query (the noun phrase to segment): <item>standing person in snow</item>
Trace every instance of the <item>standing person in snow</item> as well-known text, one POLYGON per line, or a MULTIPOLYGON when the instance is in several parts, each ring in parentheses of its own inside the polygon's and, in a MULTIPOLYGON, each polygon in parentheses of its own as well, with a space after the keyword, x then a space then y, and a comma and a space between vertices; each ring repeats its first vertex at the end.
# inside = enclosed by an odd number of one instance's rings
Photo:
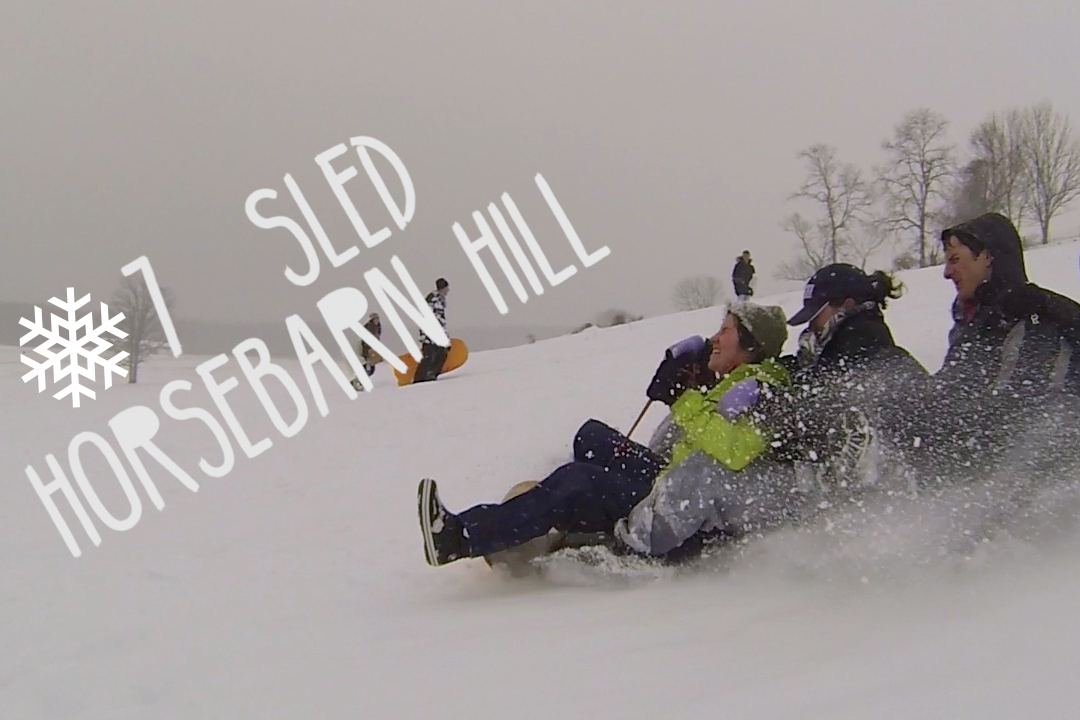
POLYGON ((753 295, 753 290, 751 287, 751 282, 755 273, 749 250, 744 250, 742 254, 737 259, 732 272, 732 280, 737 300, 746 301, 753 295))
MULTIPOLYGON (((436 379, 440 373, 448 352, 448 348, 436 344, 421 331, 419 336, 422 352, 422 357, 415 372, 413 383, 432 381, 436 379)), ((440 277, 436 282, 436 289, 425 298, 427 303, 445 331, 447 331, 446 310, 446 301, 449 290, 449 285, 446 279, 440 277)))
MULTIPOLYGON (((1076 445, 1061 439, 1075 426, 1076 402, 1080 394, 1080 305, 1070 299, 1028 282, 1021 238, 1012 223, 999 213, 988 213, 943 231, 940 238, 946 254, 944 276, 956 286, 948 350, 941 368, 934 376, 929 395, 914 410, 922 409, 921 432, 934 463, 930 471, 972 477, 995 468, 1025 433, 1038 425, 1052 431, 1059 446, 1076 445), (1059 413, 1057 422, 1046 422, 1050 412, 1059 413)), ((1035 445, 1047 445, 1039 438, 1035 445)))
MULTIPOLYGON (((370 378, 374 373, 376 364, 379 359, 377 355, 374 351, 365 341, 361 341, 358 345, 357 350, 357 355, 361 359, 365 371, 370 378)), ((378 313, 371 313, 368 319, 363 327, 377 339, 381 339, 381 321, 378 313)), ((359 380, 354 378, 352 381, 353 386, 358 390, 362 390, 359 380)))
POLYGON ((862 476, 872 433, 882 433, 891 441, 894 434, 889 418, 894 402, 928 374, 908 352, 896 345, 882 314, 889 298, 899 297, 900 290, 884 272, 868 276, 852 265, 837 264, 821 269, 806 283, 803 308, 787 321, 792 325, 809 324, 801 336, 796 358, 782 358, 795 368, 791 381, 745 406, 748 421, 768 430, 769 450, 737 473, 703 453, 696 453, 657 481, 649 496, 616 525, 615 535, 638 553, 664 555, 704 532, 737 537, 810 516, 825 493, 834 494, 844 487, 856 487, 862 476))
MULTIPOLYGON (((360 341, 360 358, 364 365, 364 370, 369 378, 375 373, 375 365, 378 361, 378 357, 372 347, 362 340, 360 341)), ((376 340, 382 339, 382 322, 379 318, 379 313, 371 313, 364 325, 364 329, 374 335, 376 340)))
POLYGON ((596 431, 607 428, 600 423, 588 422, 575 439, 575 461, 559 467, 535 487, 503 503, 476 506, 454 515, 441 504, 434 480, 421 480, 418 495, 419 512, 427 562, 438 566, 461 558, 487 556, 547 534, 552 529, 576 533, 607 533, 650 491, 657 476, 681 466, 703 453, 737 472, 768 448, 764 436, 744 414, 747 405, 788 381, 788 373, 776 360, 788 335, 782 308, 740 303, 730 307, 718 332, 705 344, 708 370, 721 377, 706 394, 686 386, 686 370, 701 363, 704 350, 669 355, 658 368, 646 394, 671 406, 678 425, 686 434, 675 447, 671 461, 666 464, 646 448, 623 438, 616 442, 596 442, 596 431))

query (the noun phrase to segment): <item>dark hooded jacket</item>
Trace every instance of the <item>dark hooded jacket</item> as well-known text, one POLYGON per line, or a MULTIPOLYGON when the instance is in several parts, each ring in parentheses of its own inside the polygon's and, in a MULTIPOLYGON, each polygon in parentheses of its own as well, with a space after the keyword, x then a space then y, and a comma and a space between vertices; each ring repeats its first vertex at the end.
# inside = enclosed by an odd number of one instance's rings
POLYGON ((1075 437, 1080 399, 1080 304, 1028 282, 1021 241, 1012 223, 1002 215, 990 213, 943 231, 942 242, 953 235, 975 250, 985 249, 992 257, 990 278, 978 288, 973 299, 953 303, 954 324, 949 334, 949 347, 941 369, 934 375, 925 394, 901 410, 911 418, 919 441, 920 482, 984 477, 1001 469, 1004 464, 1022 457, 1051 454, 1057 460, 1080 448, 1080 438, 1075 437))
POLYGON ((1036 397, 1059 391, 1080 396, 1080 305, 1070 299, 1028 282, 1021 240, 1011 221, 998 213, 989 213, 943 231, 942 242, 953 235, 967 244, 986 249, 992 259, 990 278, 978 288, 973 299, 968 301, 955 300, 953 306, 954 325, 949 334, 949 348, 941 369, 935 376, 940 390, 967 396, 987 390, 1015 397, 1036 397))

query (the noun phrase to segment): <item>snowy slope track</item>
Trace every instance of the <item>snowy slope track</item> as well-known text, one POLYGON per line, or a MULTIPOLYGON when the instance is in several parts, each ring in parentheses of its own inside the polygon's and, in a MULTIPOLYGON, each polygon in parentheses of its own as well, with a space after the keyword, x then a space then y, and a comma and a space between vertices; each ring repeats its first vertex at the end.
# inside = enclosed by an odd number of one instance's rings
MULTIPOLYGON (((98 548, 81 538, 85 554, 73 559, 24 474, 29 463, 40 471, 49 452, 65 460, 70 438, 87 429, 107 435, 109 417, 133 405, 155 406, 166 382, 186 378, 198 388, 197 358, 154 359, 138 385, 114 387, 76 411, 22 383, 17 348, 0 352, 2 482, 0 493, 0 718, 295 720, 299 718, 651 718, 1004 719, 1079 717, 1076 677, 1080 664, 1080 541, 1070 497, 1047 500, 1038 535, 1016 526, 988 538, 964 536, 969 527, 924 508, 874 508, 880 521, 778 533, 729 556, 703 561, 698 574, 640 571, 604 583, 602 572, 581 576, 568 564, 554 582, 506 581, 479 561, 427 567, 415 513, 417 479, 435 477, 450 509, 498 499, 515 482, 540 478, 570 456, 573 431, 590 416, 627 430, 645 400, 643 391, 664 347, 692 333, 711 333, 721 318, 714 308, 472 356, 464 367, 437 383, 398 389, 386 365, 378 367, 375 391, 350 402, 320 370, 330 409, 325 419, 313 410, 302 432, 284 439, 244 381, 228 398, 250 439, 271 438, 273 446, 252 460, 240 455, 228 476, 213 480, 198 473, 198 460, 219 461, 214 438, 203 424, 162 419, 160 449, 200 480, 195 494, 148 460, 166 505, 158 512, 144 496, 143 518, 126 533, 104 529, 98 548)), ((897 339, 934 371, 944 355, 952 289, 936 268, 902 274, 909 292, 886 311, 897 339)), ((1080 299, 1076 244, 1030 251, 1027 264, 1033 281, 1080 299)), ((119 513, 125 500, 102 457, 85 467, 106 506, 119 513)), ((654 407, 634 436, 645 439, 664 414, 654 407)), ((773 299, 792 312, 801 301, 794 293, 773 299)), ((296 362, 280 364, 308 391, 296 362)), ((213 408, 209 398, 195 390, 189 404, 213 408)))

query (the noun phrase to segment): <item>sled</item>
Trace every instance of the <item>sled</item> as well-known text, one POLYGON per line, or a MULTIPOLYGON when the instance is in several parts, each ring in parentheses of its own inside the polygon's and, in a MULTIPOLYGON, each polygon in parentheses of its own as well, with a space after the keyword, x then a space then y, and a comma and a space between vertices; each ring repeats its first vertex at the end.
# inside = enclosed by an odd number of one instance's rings
MULTIPOLYGON (((468 358, 468 348, 462 340, 453 337, 444 362, 440 374, 446 373, 456 369, 465 363, 468 358)), ((418 363, 409 353, 398 356, 406 366, 406 373, 401 373, 394 368, 394 374, 399 386, 412 384, 418 363)))
MULTIPOLYGON (((535 573, 530 563, 533 559, 549 554, 561 546, 562 533, 552 530, 546 535, 532 539, 520 545, 485 556, 485 560, 490 567, 507 571, 515 577, 535 573)), ((529 490, 539 484, 535 481, 524 481, 512 486, 501 502, 505 502, 529 490)))
MULTIPOLYGON (((513 578, 544 577, 547 571, 543 557, 564 555, 563 560, 576 570, 577 575, 582 578, 629 581, 673 576, 680 566, 725 543, 722 533, 710 536, 696 535, 678 548, 661 558, 650 558, 627 553, 614 548, 612 534, 604 532, 562 532, 552 529, 546 535, 531 539, 523 544, 483 557, 492 570, 508 573, 513 578)), ((537 481, 525 481, 512 486, 503 499, 505 502, 535 487, 537 481)))

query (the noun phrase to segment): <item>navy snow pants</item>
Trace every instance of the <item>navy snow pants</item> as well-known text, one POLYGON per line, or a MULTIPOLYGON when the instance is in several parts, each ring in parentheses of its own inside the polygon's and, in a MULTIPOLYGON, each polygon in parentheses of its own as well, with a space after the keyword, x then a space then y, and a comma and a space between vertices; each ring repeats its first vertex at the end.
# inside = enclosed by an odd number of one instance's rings
POLYGON ((596 420, 589 420, 579 430, 574 439, 574 461, 559 467, 532 489, 503 503, 477 505, 459 514, 468 534, 469 556, 478 557, 516 546, 547 533, 553 528, 562 532, 612 532, 617 521, 627 516, 637 503, 647 496, 663 466, 662 460, 643 446, 628 440, 623 434, 596 420))

